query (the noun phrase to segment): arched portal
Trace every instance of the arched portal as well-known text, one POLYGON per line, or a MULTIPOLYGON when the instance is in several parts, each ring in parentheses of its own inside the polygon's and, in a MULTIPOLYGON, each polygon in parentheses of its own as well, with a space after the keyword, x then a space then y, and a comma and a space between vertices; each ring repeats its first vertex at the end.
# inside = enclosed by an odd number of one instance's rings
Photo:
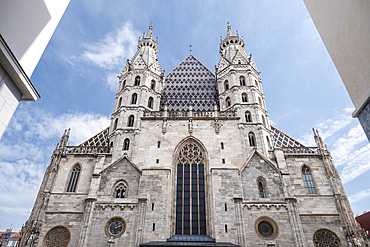
POLYGON ((192 139, 187 139, 178 150, 176 165, 177 170, 176 193, 176 226, 175 235, 206 235, 206 225, 205 180, 205 173, 206 155, 204 150, 199 143, 192 139))

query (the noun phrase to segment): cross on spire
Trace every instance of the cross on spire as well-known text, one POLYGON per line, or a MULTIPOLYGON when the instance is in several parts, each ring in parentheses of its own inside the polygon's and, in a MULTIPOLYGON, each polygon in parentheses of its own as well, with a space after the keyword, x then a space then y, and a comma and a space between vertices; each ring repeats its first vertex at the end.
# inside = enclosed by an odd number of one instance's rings
POLYGON ((191 44, 189 45, 190 49, 190 53, 191 55, 193 45, 191 44))

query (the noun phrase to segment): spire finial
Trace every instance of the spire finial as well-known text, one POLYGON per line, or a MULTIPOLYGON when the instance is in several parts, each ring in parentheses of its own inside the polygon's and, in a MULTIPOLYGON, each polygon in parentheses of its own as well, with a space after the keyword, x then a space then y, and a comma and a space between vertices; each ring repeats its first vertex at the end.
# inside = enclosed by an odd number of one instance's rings
POLYGON ((153 31, 153 28, 152 21, 149 27, 149 30, 146 36, 146 38, 148 38, 153 39, 152 35, 153 31))
POLYGON ((235 36, 231 29, 231 26, 229 21, 228 20, 227 33, 227 37, 230 36, 235 36))
POLYGON ((191 44, 189 45, 190 49, 190 56, 191 54, 193 45, 191 44))

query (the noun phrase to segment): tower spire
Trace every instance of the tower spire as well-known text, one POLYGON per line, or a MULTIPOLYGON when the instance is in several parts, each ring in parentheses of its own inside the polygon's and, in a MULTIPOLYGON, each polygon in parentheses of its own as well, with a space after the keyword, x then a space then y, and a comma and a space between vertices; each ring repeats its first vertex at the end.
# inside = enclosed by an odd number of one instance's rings
POLYGON ((231 28, 230 22, 228 22, 227 31, 227 37, 231 36, 235 36, 231 28))
POLYGON ((148 34, 147 32, 146 38, 153 39, 152 32, 153 34, 153 27, 152 22, 149 27, 148 34))

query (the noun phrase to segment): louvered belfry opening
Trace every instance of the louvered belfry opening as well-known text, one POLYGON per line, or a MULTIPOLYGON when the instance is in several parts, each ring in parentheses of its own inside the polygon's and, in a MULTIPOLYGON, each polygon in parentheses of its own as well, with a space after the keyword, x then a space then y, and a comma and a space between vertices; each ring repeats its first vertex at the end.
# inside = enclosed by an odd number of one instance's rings
POLYGON ((180 148, 177 160, 177 180, 176 203, 176 235, 206 235, 206 219, 205 196, 205 178, 204 174, 205 170, 205 153, 201 146, 195 140, 189 140, 180 148))

